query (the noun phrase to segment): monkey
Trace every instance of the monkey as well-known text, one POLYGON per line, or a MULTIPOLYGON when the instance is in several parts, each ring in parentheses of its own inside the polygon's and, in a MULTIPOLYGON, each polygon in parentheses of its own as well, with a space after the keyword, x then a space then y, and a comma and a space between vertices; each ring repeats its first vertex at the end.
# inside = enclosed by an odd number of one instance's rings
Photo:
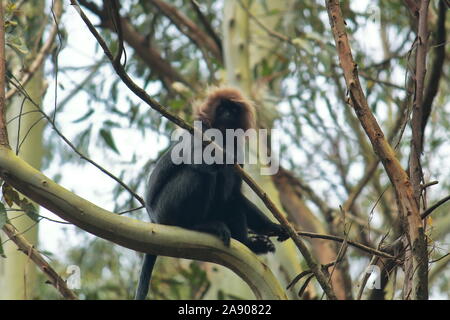
MULTIPOLYGON (((268 236, 277 236, 279 241, 284 241, 289 237, 281 225, 273 222, 245 197, 241 191, 242 179, 236 171, 233 163, 222 164, 190 163, 175 164, 172 159, 172 150, 178 144, 174 144, 160 157, 150 175, 148 181, 145 195, 146 209, 152 223, 156 223, 181 227, 215 235, 228 247, 231 238, 240 241, 256 254, 263 254, 275 251, 274 245, 268 236), (255 234, 250 237, 249 229, 255 234)), ((254 119, 255 113, 253 104, 237 89, 231 88, 211 88, 203 102, 197 104, 194 109, 194 118, 199 121, 207 128, 215 128, 225 135, 226 129, 239 129, 246 130, 254 126, 254 119)), ((143 300, 147 295, 152 272, 157 256, 146 254, 144 260, 135 297, 136 300, 143 300)), ((234 152, 243 147, 242 141, 235 141, 234 152)), ((226 147, 224 142, 221 147, 226 147)))

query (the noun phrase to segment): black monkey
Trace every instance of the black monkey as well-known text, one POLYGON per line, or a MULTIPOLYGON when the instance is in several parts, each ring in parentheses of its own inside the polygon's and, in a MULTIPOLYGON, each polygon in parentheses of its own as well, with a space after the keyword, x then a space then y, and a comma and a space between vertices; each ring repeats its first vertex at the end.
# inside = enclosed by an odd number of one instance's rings
MULTIPOLYGON (((272 222, 250 201, 241 192, 242 179, 233 168, 233 164, 174 164, 171 157, 171 153, 174 145, 159 159, 149 178, 145 198, 147 211, 152 222, 183 227, 188 229, 206 232, 216 235, 223 241, 225 245, 229 245, 230 238, 236 239, 258 254, 273 252, 276 248, 267 236, 277 236, 280 241, 287 239, 287 235, 280 225, 272 222), (256 235, 248 236, 248 228, 256 235)), ((196 108, 195 119, 202 121, 205 127, 219 129, 225 135, 225 129, 241 129, 246 130, 252 127, 254 120, 253 104, 245 99, 238 90, 229 88, 217 88, 210 91, 205 101, 196 108)), ((135 299, 140 300, 145 299, 148 292, 151 275, 157 256, 146 254, 140 277, 135 299)), ((238 140, 234 148, 243 148, 238 140)))

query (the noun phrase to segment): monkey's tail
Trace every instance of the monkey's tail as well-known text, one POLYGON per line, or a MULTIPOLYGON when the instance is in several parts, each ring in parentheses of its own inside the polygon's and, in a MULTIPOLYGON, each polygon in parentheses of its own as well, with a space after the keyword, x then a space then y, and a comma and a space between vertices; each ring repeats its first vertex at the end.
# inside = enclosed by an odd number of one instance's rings
POLYGON ((156 260, 157 256, 153 255, 145 254, 144 261, 141 272, 136 293, 135 296, 135 300, 145 300, 149 290, 149 286, 152 273, 156 260))

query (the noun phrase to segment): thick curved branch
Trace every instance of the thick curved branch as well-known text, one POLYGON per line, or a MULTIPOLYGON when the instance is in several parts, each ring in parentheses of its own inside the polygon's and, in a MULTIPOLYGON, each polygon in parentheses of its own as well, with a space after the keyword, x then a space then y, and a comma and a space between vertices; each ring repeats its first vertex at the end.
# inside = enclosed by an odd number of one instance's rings
POLYGON ((233 239, 229 248, 225 246, 217 237, 176 227, 146 223, 127 217, 114 214, 99 207, 63 188, 16 156, 11 150, 0 146, 0 177, 24 195, 56 214, 63 219, 97 236, 133 250, 152 254, 199 260, 217 263, 228 267, 241 277, 250 287, 258 299, 287 299, 280 285, 268 267, 262 262, 247 247, 233 239))

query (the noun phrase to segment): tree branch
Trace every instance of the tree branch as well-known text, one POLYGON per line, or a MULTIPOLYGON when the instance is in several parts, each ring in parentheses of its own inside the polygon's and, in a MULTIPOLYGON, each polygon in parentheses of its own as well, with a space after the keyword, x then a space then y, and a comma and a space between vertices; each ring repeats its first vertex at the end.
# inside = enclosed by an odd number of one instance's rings
POLYGON ((395 261, 399 262, 396 257, 393 256, 387 253, 370 247, 354 241, 346 239, 343 237, 336 236, 332 235, 322 234, 310 232, 298 231, 298 233, 300 236, 323 239, 335 241, 341 243, 346 242, 347 244, 366 252, 373 255, 389 259, 397 260, 395 261))
POLYGON ((73 291, 68 288, 65 280, 61 278, 55 270, 51 266, 33 246, 21 235, 17 232, 14 226, 7 222, 2 229, 11 240, 16 244, 20 251, 21 251, 31 259, 36 265, 50 280, 50 284, 56 288, 61 294, 65 299, 72 300, 77 300, 77 297, 73 291))
POLYGON ((422 135, 423 104, 424 84, 426 69, 426 62, 428 35, 428 12, 429 0, 421 0, 419 15, 418 33, 416 50, 415 81, 415 93, 414 97, 412 118, 411 122, 412 134, 411 147, 409 163, 409 173, 414 193, 415 200, 419 205, 422 192, 422 190, 420 186, 423 180, 423 175, 420 158, 423 150, 422 135))
MULTIPOLYGON (((62 12, 62 5, 61 0, 55 1, 55 6, 54 8, 56 20, 53 25, 51 29, 47 40, 36 55, 33 61, 28 68, 26 68, 19 81, 23 88, 33 76, 38 69, 40 68, 50 52, 51 52, 56 36, 58 32, 58 25, 62 12)), ((13 97, 18 90, 16 86, 7 91, 5 99, 7 100, 13 97)))
POLYGON ((199 47, 207 49, 218 61, 223 62, 222 54, 220 48, 214 40, 200 29, 195 23, 182 13, 173 6, 163 1, 159 0, 150 0, 159 10, 163 14, 172 21, 173 24, 177 27, 179 31, 186 35, 189 39, 199 47))
MULTIPOLYGON (((151 70, 158 74, 158 75, 164 84, 169 87, 176 81, 181 82, 193 90, 192 84, 188 81, 164 59, 156 48, 150 46, 145 37, 138 33, 136 29, 131 25, 127 19, 120 17, 120 23, 122 27, 123 37, 127 44, 131 46, 144 63, 148 65, 151 70)), ((108 14, 104 10, 99 8, 97 5, 85 0, 80 0, 79 2, 97 16, 101 21, 101 27, 107 28, 116 33, 117 31, 108 14)))
POLYGON ((190 2, 204 28, 208 34, 214 41, 221 52, 222 52, 222 45, 221 40, 217 34, 212 27, 210 23, 203 13, 202 12, 196 0, 190 0, 190 2))
POLYGON ((433 211, 446 202, 450 200, 450 196, 447 196, 436 203, 427 209, 421 214, 421 218, 424 219, 432 213, 433 211))

